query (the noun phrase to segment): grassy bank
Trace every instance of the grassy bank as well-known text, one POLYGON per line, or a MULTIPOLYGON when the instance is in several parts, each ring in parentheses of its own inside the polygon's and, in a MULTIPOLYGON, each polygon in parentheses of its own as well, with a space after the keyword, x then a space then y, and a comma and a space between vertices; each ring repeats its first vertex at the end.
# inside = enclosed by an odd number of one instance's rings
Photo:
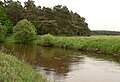
POLYGON ((43 76, 39 74, 38 75, 34 69, 33 71, 33 68, 27 64, 23 63, 25 62, 20 61, 16 58, 10 55, 5 54, 0 52, 0 82, 47 82, 47 81, 44 76, 43 76))
POLYGON ((56 37, 54 41, 54 46, 57 46, 65 48, 69 48, 81 50, 85 50, 93 52, 101 53, 105 53, 114 54, 114 55, 116 54, 120 54, 120 36, 92 36, 90 37, 56 37))
MULTIPOLYGON (((101 53, 107 54, 120 55, 120 36, 92 36, 90 37, 55 37, 53 43, 52 41, 53 45, 53 46, 58 47, 67 48, 79 50, 84 50, 92 52, 101 53)), ((40 38, 39 40, 35 40, 34 43, 37 44, 42 45, 40 38)))
MULTIPOLYGON (((54 39, 52 43, 53 43, 53 46, 57 47, 68 48, 80 50, 86 50, 92 52, 103 53, 108 54, 106 53, 110 54, 114 54, 115 55, 120 54, 120 36, 99 36, 83 37, 61 37, 58 36, 54 37, 54 39)), ((35 44, 42 45, 41 38, 41 36, 37 36, 36 38, 37 39, 33 41, 32 44, 35 44)), ((14 42, 13 37, 9 37, 6 39, 6 43, 12 43, 14 42)))

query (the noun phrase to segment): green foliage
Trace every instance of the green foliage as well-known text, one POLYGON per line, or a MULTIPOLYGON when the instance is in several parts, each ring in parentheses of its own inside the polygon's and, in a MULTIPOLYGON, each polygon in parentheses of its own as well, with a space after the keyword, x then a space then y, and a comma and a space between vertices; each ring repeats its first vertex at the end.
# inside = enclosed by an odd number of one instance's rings
POLYGON ((13 25, 9 19, 8 19, 6 14, 5 11, 4 7, 0 6, 0 21, 2 25, 6 26, 7 30, 7 34, 9 35, 13 33, 12 32, 13 25))
MULTIPOLYGON (((99 36, 83 37, 60 37, 56 36, 55 38, 54 36, 54 41, 52 41, 53 46, 52 44, 52 46, 66 48, 70 49, 83 50, 93 52, 108 54, 108 53, 112 54, 116 54, 120 55, 120 36, 99 36)), ((34 41, 33 45, 34 44, 43 45, 43 43, 42 39, 39 38, 44 37, 42 36, 38 38, 34 41)))
POLYGON ((24 8, 25 13, 24 14, 26 15, 24 15, 26 19, 27 19, 32 22, 37 19, 38 15, 37 17, 38 12, 37 14, 38 11, 36 5, 35 5, 33 0, 27 0, 29 1, 25 2, 25 7, 24 5, 25 10, 24 8))
POLYGON ((37 73, 36 72, 31 66, 24 62, 17 59, 17 58, 10 55, 6 54, 0 52, 0 82, 48 82, 44 76, 37 73))
POLYGON ((53 36, 49 34, 46 34, 42 36, 41 39, 41 45, 49 47, 49 46, 53 46, 54 36, 53 36))
POLYGON ((14 27, 11 21, 10 20, 6 20, 8 21, 5 21, 4 25, 6 26, 7 30, 7 34, 8 36, 13 34, 13 27, 14 27))
POLYGON ((12 25, 16 25, 17 23, 18 22, 23 19, 24 15, 24 9, 22 5, 21 6, 21 2, 18 1, 8 0, 4 2, 6 15, 9 20, 14 24, 12 25))
POLYGON ((15 43, 14 37, 12 36, 6 36, 4 43, 13 43, 11 44, 15 43))
MULTIPOLYGON (((50 44, 52 43, 52 45, 49 46, 54 46, 58 47, 67 48, 79 50, 87 50, 93 52, 103 53, 107 54, 108 53, 112 54, 116 54, 120 55, 120 36, 99 36, 83 37, 57 37, 59 36, 53 37, 52 35, 53 39, 52 41, 50 38, 51 42, 51 43, 50 42, 50 41, 47 39, 43 39, 42 40, 43 36, 37 35, 36 39, 32 42, 34 44, 46 46, 49 44, 50 43, 50 44)), ((9 43, 7 42, 11 43, 14 43, 14 39, 13 41, 12 37, 7 37, 7 38, 6 42, 9 43)))
POLYGON ((3 7, 1 5, 0 7, 0 21, 2 25, 3 25, 6 20, 7 20, 7 16, 6 15, 3 7))
POLYGON ((91 37, 55 37, 54 44, 54 46, 57 46, 65 48, 79 49, 83 50, 87 50, 93 52, 106 53, 115 54, 119 54, 120 56, 120 36, 93 36, 91 37))
POLYGON ((4 26, 0 24, 0 42, 3 42, 4 41, 7 30, 8 29, 4 26))
POLYGON ((57 31, 58 33, 57 23, 53 20, 47 21, 45 20, 41 22, 40 25, 37 26, 37 30, 39 34, 47 34, 47 33, 56 35, 57 33, 58 35, 57 31))
POLYGON ((36 29, 35 28, 28 20, 24 19, 24 20, 19 21, 15 27, 13 28, 14 38, 17 42, 26 43, 34 39, 36 35, 36 29))
POLYGON ((82 17, 76 13, 70 12, 66 6, 58 5, 54 7, 53 8, 53 9, 47 7, 43 7, 43 8, 38 10, 41 12, 38 12, 40 17, 39 22, 38 20, 39 24, 37 24, 38 35, 39 34, 44 34, 49 33, 55 35, 73 35, 86 36, 90 36, 90 28, 89 30, 88 25, 85 21, 85 19, 86 18, 82 17), (51 31, 52 29, 52 33, 51 31))
POLYGON ((33 0, 28 0, 24 2, 24 6, 22 6, 20 1, 8 0, 4 0, 3 4, 1 4, 0 13, 0 19, 3 18, 0 21, 2 24, 8 28, 8 34, 12 33, 12 31, 11 29, 21 20, 26 19, 32 23, 36 28, 37 30, 37 34, 49 34, 47 33, 54 35, 58 35, 73 36, 90 36, 90 28, 89 30, 88 25, 85 21, 85 18, 80 16, 80 15, 69 10, 66 6, 59 5, 52 7, 54 8, 45 7, 41 8, 41 6, 36 6, 33 0))

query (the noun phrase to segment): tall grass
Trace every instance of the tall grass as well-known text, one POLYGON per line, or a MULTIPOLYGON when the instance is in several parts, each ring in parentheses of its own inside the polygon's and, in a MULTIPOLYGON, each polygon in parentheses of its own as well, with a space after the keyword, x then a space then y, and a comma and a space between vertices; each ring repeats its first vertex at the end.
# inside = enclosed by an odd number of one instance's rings
POLYGON ((107 53, 116 54, 120 54, 120 36, 93 36, 89 37, 56 37, 54 41, 54 46, 57 46, 65 48, 79 49, 83 50, 96 51, 94 52, 107 53))
POLYGON ((34 69, 33 71, 33 68, 27 64, 21 61, 20 61, 16 58, 10 55, 5 54, 1 52, 0 53, 0 82, 47 82, 47 81, 44 76, 43 76, 39 74, 38 75, 34 69))

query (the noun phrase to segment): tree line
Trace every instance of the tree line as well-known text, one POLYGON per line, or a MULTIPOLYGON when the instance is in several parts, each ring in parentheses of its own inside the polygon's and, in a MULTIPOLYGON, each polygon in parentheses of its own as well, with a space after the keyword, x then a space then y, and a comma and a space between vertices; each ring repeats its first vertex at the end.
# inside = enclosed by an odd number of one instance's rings
POLYGON ((80 15, 71 11, 65 6, 59 5, 55 6, 52 8, 46 7, 36 6, 34 1, 33 0, 29 0, 25 2, 24 1, 24 6, 22 5, 20 1, 6 0, 2 1, 0 1, 0 21, 1 25, 6 26, 7 28, 7 34, 9 35, 13 33, 13 27, 21 20, 26 19, 32 23, 35 27, 37 32, 37 34, 43 35, 41 34, 46 34, 61 35, 65 35, 69 36, 73 35, 86 36, 90 36, 90 30, 87 23, 85 22, 85 18, 80 16, 80 15))
POLYGON ((120 35, 120 32, 118 31, 111 31, 99 30, 93 30, 92 32, 91 30, 91 35, 120 35))

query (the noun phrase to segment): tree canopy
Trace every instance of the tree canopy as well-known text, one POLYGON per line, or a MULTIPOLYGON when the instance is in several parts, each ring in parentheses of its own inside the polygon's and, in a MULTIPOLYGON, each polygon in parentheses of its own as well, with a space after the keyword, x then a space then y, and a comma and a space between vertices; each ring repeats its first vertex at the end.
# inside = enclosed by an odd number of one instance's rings
POLYGON ((34 39, 36 34, 36 30, 34 26, 26 19, 19 21, 15 27, 13 28, 14 36, 14 37, 17 42, 24 43, 28 42, 34 39))
POLYGON ((18 1, 8 0, 4 0, 4 2, 1 1, 0 4, 0 17, 3 17, 1 18, 0 19, 0 23, 1 21, 2 25, 5 25, 5 21, 9 22, 12 25, 7 25, 10 26, 12 28, 21 20, 26 19, 32 23, 36 28, 37 30, 37 34, 46 34, 61 35, 68 35, 66 36, 74 35, 85 36, 89 36, 90 34, 90 30, 87 23, 85 22, 85 18, 80 16, 78 13, 75 13, 69 10, 66 6, 58 5, 57 5, 52 8, 46 7, 36 6, 33 0, 29 0, 25 2, 24 1, 24 6, 22 5, 20 1, 16 0, 18 1))

